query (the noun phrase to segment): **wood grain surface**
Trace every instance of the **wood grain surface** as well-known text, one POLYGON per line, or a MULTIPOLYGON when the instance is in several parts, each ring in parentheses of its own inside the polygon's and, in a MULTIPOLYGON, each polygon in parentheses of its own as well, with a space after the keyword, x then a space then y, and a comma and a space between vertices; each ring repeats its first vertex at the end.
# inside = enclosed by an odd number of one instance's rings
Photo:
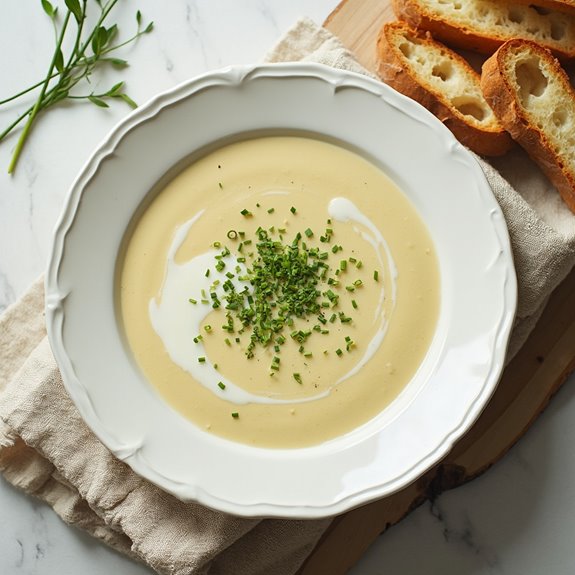
MULTIPOLYGON (((396 494, 354 510, 336 518, 301 569, 298 575, 343 575, 353 566, 376 538, 426 500, 471 480, 488 469, 505 454, 516 441, 524 434, 571 372, 575 371, 575 307, 572 295, 575 291, 575 269, 555 291, 540 320, 524 346, 505 370, 494 396, 476 423, 443 461, 415 482, 396 494)), ((383 23, 394 19, 390 0, 344 0, 328 18, 324 25, 340 39, 356 56, 362 65, 371 71, 375 71, 375 43, 378 32, 383 23)))

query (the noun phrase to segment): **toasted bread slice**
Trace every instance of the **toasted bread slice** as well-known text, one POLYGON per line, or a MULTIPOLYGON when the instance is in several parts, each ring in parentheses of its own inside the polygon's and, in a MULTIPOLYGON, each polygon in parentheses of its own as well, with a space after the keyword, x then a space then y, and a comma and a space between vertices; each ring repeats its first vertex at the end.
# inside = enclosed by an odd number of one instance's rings
POLYGON ((521 38, 534 41, 550 49, 562 60, 575 60, 575 13, 536 8, 521 1, 501 0, 393 0, 393 7, 397 16, 414 27, 430 31, 434 37, 451 45, 491 55, 505 41, 515 38, 521 38))
POLYGON ((512 145, 512 139, 499 122, 484 98, 481 90, 479 74, 460 56, 442 44, 433 40, 430 34, 413 29, 403 22, 392 22, 384 25, 379 34, 377 45, 378 73, 385 82, 397 90, 420 103, 440 119, 462 143, 479 154, 489 156, 503 155, 512 145))
POLYGON ((541 13, 545 13, 545 10, 555 10, 573 14, 575 13, 575 0, 536 0, 535 5, 533 0, 516 0, 518 3, 530 5, 541 13))
POLYGON ((566 73, 551 52, 533 42, 522 40, 511 40, 503 45, 494 55, 485 62, 482 71, 481 84, 485 97, 502 123, 515 139, 528 153, 558 190, 570 209, 575 213, 575 92, 566 73))

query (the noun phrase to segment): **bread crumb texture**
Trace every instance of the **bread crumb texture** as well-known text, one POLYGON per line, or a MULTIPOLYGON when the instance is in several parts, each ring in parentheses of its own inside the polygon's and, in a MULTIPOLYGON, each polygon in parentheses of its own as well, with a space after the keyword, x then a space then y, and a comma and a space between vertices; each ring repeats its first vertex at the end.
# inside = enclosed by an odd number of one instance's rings
POLYGON ((403 33, 394 35, 394 43, 402 54, 407 65, 417 77, 424 79, 429 88, 447 99, 458 112, 465 116, 468 122, 481 126, 498 123, 492 110, 484 99, 479 83, 479 78, 475 78, 473 71, 469 69, 444 48, 428 40, 423 42, 415 36, 403 33))
POLYGON ((565 76, 557 74, 556 63, 526 46, 516 48, 509 52, 505 60, 505 73, 510 80, 517 95, 517 101, 530 123, 546 134, 549 143, 568 169, 575 173, 575 95, 565 76))
POLYGON ((406 4, 419 5, 421 12, 439 20, 445 20, 462 28, 472 29, 489 37, 498 37, 502 39, 519 38, 531 39, 564 51, 572 51, 575 44, 575 16, 564 12, 554 11, 532 5, 503 1, 473 0, 417 0, 406 4))

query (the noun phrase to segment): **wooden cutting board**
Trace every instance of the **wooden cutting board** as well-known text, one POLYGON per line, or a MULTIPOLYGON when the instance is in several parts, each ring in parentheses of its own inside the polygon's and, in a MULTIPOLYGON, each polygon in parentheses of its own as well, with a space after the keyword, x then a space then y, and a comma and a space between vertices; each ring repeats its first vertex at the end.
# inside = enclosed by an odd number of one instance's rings
MULTIPOLYGON (((505 370, 496 392, 480 418, 443 461, 414 483, 394 495, 352 511, 336 518, 300 571, 298 575, 343 575, 353 566, 376 538, 426 500, 475 478, 500 459, 524 433, 546 406, 551 398, 575 367, 575 308, 572 295, 575 291, 575 269, 551 296, 544 313, 525 345, 505 370)), ((324 25, 342 41, 368 70, 375 71, 375 43, 378 32, 383 23, 395 18, 389 0, 344 0, 328 18, 324 25)))

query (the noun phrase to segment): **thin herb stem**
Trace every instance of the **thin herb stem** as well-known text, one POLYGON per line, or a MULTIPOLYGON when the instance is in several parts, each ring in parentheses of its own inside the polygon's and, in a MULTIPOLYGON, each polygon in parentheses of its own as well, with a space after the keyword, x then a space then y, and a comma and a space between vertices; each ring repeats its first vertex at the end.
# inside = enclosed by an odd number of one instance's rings
POLYGON ((30 114, 33 108, 33 106, 31 106, 22 114, 0 134, 0 141, 6 136, 10 133, 11 130, 15 127, 30 114))
MULTIPOLYGON (((6 104, 30 92, 44 84, 46 82, 46 78, 42 79, 33 85, 22 91, 10 97, 0 101, 0 105, 6 104)), ((59 75, 60 73, 56 72, 51 75, 50 80, 59 75)))
POLYGON ((119 30, 116 23, 106 28, 104 23, 119 0, 97 1, 99 14, 93 28, 86 30, 88 0, 75 1, 70 3, 61 27, 57 25, 55 16, 56 10, 48 0, 43 0, 43 8, 51 19, 55 32, 56 46, 46 75, 43 80, 39 81, 10 97, 0 100, 0 106, 13 101, 35 90, 40 89, 33 105, 15 119, 0 135, 0 142, 17 126, 27 118, 17 143, 8 169, 8 173, 13 173, 23 148, 29 136, 38 114, 63 100, 88 100, 101 107, 107 107, 106 99, 120 99, 132 107, 136 107, 136 103, 123 91, 124 82, 119 82, 107 91, 98 94, 80 95, 69 94, 82 79, 89 82, 91 74, 99 65, 108 64, 121 68, 128 64, 124 59, 105 57, 153 30, 153 21, 142 30, 142 20, 140 12, 136 13, 137 27, 136 32, 131 38, 114 45, 113 40, 119 30), (76 27, 73 47, 64 61, 62 50, 63 41, 69 30, 69 23, 72 16, 76 23, 76 27), (85 31, 86 37, 82 38, 85 31))
POLYGON ((98 20, 92 31, 80 49, 78 56, 84 56, 87 49, 90 45, 95 35, 106 18, 117 2, 119 0, 112 0, 102 7, 102 11, 98 20))
POLYGON ((10 163, 8 169, 8 173, 13 173, 18 161, 20 154, 29 134, 32 125, 39 111, 51 78, 56 62, 57 57, 62 45, 71 14, 69 9, 64 20, 55 51, 50 64, 48 72, 42 87, 41 92, 33 108, 18 141, 10 163))
POLYGON ((86 16, 87 4, 87 0, 83 0, 82 5, 82 17, 78 24, 78 28, 75 41, 73 50, 71 51, 69 59, 65 69, 69 69, 77 53, 80 42, 81 37, 86 16))
POLYGON ((106 55, 123 47, 129 44, 137 39, 146 33, 145 31, 139 31, 139 32, 135 34, 135 35, 123 42, 119 44, 102 51, 101 53, 102 55, 106 55))

